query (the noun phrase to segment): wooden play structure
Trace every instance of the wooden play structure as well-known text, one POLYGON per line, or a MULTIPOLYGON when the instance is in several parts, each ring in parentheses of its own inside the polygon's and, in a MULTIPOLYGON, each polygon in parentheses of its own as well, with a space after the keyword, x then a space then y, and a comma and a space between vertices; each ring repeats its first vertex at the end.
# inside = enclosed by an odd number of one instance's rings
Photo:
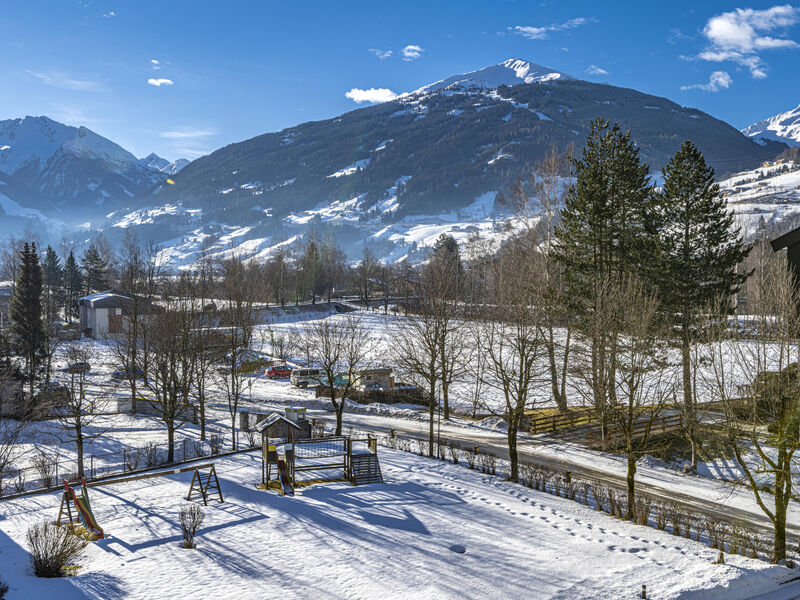
POLYGON ((298 440, 273 440, 264 434, 262 438, 262 487, 269 489, 272 478, 272 466, 276 465, 276 473, 283 495, 292 494, 297 486, 297 474, 302 472, 341 471, 341 477, 332 480, 346 480, 358 485, 383 482, 377 451, 377 439, 370 437, 363 439, 353 439, 346 436, 328 436, 317 438, 298 440))
POLYGON ((224 503, 224 501, 214 464, 212 464, 194 468, 194 472, 189 492, 186 497, 187 501, 191 500, 192 494, 195 488, 195 483, 197 483, 199 493, 200 493, 204 503, 207 507, 209 492, 211 490, 216 490, 220 503, 224 503), (201 468, 208 469, 207 472, 201 472, 201 468))
POLYGON ((97 523, 93 514, 89 498, 87 482, 84 477, 81 482, 81 495, 79 498, 74 489, 70 486, 68 481, 64 480, 64 490, 58 516, 56 522, 57 526, 62 526, 62 519, 65 514, 68 518, 70 527, 74 528, 78 525, 82 525, 93 541, 104 538, 104 531, 97 523), (73 508, 75 517, 73 520, 73 508))

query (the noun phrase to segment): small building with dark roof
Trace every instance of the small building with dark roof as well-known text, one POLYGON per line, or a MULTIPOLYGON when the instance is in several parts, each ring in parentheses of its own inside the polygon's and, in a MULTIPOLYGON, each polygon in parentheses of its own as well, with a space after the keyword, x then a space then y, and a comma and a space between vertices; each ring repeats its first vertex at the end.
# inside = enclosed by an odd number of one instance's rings
POLYGON ((795 283, 800 283, 800 227, 790 231, 771 241, 770 244, 774 253, 786 248, 787 254, 787 259, 795 281, 795 283))
POLYGON ((80 330, 85 336, 97 339, 102 339, 123 333, 123 311, 132 304, 133 296, 117 290, 107 290, 102 292, 91 294, 78 299, 80 322, 80 330))

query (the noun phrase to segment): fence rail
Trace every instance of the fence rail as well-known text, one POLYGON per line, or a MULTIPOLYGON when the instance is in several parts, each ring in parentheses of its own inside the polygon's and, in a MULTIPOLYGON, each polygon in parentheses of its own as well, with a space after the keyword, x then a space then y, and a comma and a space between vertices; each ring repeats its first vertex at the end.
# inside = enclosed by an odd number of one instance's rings
MULTIPOLYGON (((683 415, 679 412, 678 414, 666 415, 654 418, 651 423, 649 419, 637 422, 634 426, 632 432, 633 438, 637 438, 649 433, 650 434, 664 433, 683 427, 683 415)), ((606 443, 613 445, 618 443, 624 440, 624 434, 619 428, 611 427, 606 431, 606 443)), ((587 431, 586 438, 587 446, 597 446, 602 444, 602 431, 598 430, 587 431)))
POLYGON ((589 423, 596 414, 593 409, 587 409, 576 411, 569 411, 565 413, 555 413, 552 415, 537 417, 530 419, 530 433, 536 433, 548 432, 567 427, 574 427, 580 424, 589 423))
MULTIPOLYGON (((139 447, 129 447, 118 452, 84 455, 84 475, 88 480, 133 472, 146 468, 169 465, 199 458, 217 455, 233 447, 225 436, 215 434, 204 440, 193 440, 186 438, 176 441, 173 445, 173 460, 169 461, 169 444, 149 444, 139 447)), ((10 494, 17 494, 32 490, 55 488, 64 480, 77 480, 79 471, 77 457, 65 458, 49 452, 41 451, 33 458, 31 466, 20 468, 8 473, 4 479, 0 479, 0 499, 10 494)))

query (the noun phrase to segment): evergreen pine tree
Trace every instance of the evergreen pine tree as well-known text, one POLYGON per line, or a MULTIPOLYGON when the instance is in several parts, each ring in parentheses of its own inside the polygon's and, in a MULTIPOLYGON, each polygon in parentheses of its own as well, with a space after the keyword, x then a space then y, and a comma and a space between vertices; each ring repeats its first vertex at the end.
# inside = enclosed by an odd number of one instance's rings
POLYGON ((691 365, 691 348, 695 339, 699 315, 704 314, 711 305, 736 293, 746 280, 747 274, 737 273, 736 268, 746 257, 749 251, 745 248, 738 229, 734 228, 734 215, 727 210, 727 206, 714 179, 714 170, 707 165, 702 154, 691 142, 686 141, 664 169, 664 187, 655 196, 652 227, 657 237, 658 252, 654 261, 653 278, 657 286, 662 307, 675 326, 682 351, 683 389, 684 403, 687 416, 687 430, 692 449, 692 464, 696 469, 697 459, 696 451, 697 439, 693 375, 691 365))
POLYGON ((67 321, 71 323, 73 317, 77 316, 77 300, 81 295, 83 288, 83 278, 77 260, 71 250, 66 260, 64 268, 65 304, 65 312, 67 316, 67 321))
POLYGON ((25 376, 29 386, 30 398, 33 398, 34 384, 39 366, 46 352, 45 344, 46 340, 42 311, 42 272, 35 244, 24 243, 16 283, 10 306, 11 328, 17 347, 20 349, 25 362, 25 376))
POLYGON ((63 297, 64 271, 60 259, 51 246, 48 245, 43 263, 45 294, 45 313, 49 323, 57 318, 59 309, 63 304, 63 297))
POLYGON ((621 285, 627 277, 640 275, 652 247, 652 238, 647 231, 649 201, 652 189, 646 164, 642 163, 628 133, 623 133, 617 125, 599 118, 591 123, 591 129, 581 158, 573 161, 573 169, 576 180, 567 195, 556 234, 557 242, 553 257, 561 264, 573 311, 577 318, 576 325, 590 344, 591 357, 585 373, 591 384, 593 401, 605 433, 608 404, 615 404, 615 357, 617 332, 608 318, 612 311, 613 296, 612 287, 621 285))
POLYGON ((108 261, 103 258, 95 244, 91 244, 85 253, 82 259, 82 266, 85 275, 84 280, 86 294, 105 290, 109 288, 109 268, 108 261))

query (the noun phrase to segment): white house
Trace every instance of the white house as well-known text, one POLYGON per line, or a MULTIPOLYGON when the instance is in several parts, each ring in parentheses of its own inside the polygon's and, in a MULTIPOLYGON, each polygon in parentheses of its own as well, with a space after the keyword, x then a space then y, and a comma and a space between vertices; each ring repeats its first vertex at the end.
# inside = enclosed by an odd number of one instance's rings
POLYGON ((132 296, 116 290, 109 290, 78 298, 80 321, 80 331, 88 337, 99 339, 110 337, 123 333, 123 310, 132 300, 132 296))

